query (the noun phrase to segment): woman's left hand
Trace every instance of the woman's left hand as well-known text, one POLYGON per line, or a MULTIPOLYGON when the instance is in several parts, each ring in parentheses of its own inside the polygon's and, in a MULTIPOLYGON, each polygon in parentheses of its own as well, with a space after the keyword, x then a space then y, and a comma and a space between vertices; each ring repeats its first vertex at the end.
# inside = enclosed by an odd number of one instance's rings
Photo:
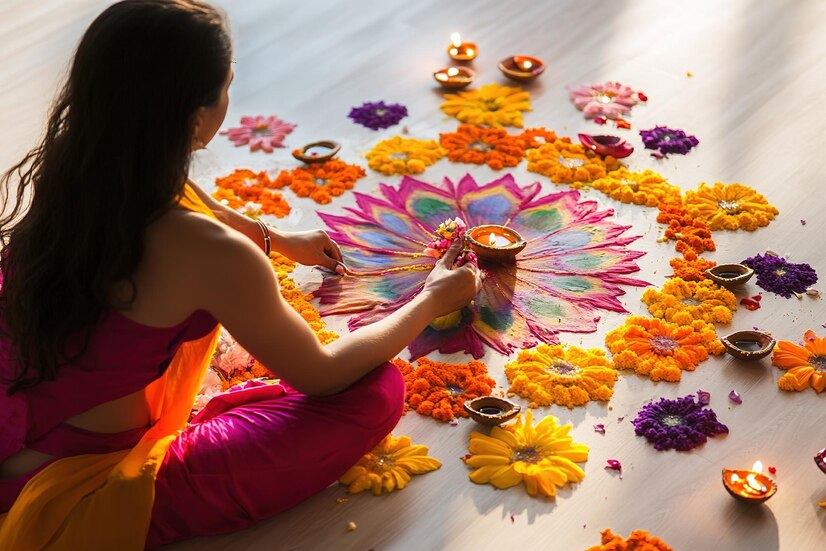
POLYGON ((327 234, 324 230, 315 230, 291 232, 283 232, 270 229, 273 239, 272 248, 276 251, 290 259, 301 264, 311 266, 321 266, 329 270, 342 274, 346 273, 347 269, 343 262, 339 246, 327 234))

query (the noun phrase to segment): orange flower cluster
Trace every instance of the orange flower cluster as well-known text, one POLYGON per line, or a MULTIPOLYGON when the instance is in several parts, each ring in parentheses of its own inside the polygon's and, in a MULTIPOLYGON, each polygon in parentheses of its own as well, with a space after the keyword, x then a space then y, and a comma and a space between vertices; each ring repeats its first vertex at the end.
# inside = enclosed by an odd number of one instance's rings
POLYGON ((712 237, 711 231, 704 220, 688 214, 681 202, 660 203, 657 221, 667 225, 663 240, 676 240, 675 250, 682 254, 682 258, 676 257, 671 260, 670 264, 674 271, 673 277, 677 277, 687 281, 700 281, 706 279, 705 270, 715 266, 715 262, 701 258, 697 255, 707 251, 716 251, 716 246, 712 237))
POLYGON ((451 162, 459 162, 477 164, 487 164, 491 169, 498 170, 503 168, 516 166, 521 161, 525 154, 525 148, 522 140, 519 136, 509 135, 506 130, 499 128, 483 128, 464 124, 459 126, 456 132, 439 134, 442 147, 448 151, 448 157, 451 162))
POLYGON ((802 391, 811 386, 818 394, 826 389, 826 337, 818 338, 814 331, 808 330, 804 335, 804 347, 788 341, 779 341, 773 352, 772 359, 772 364, 786 371, 778 381, 778 387, 783 390, 790 391, 802 391))
POLYGON ((554 131, 545 129, 544 127, 526 129, 519 137, 522 139, 525 150, 537 148, 547 143, 551 143, 557 140, 558 136, 554 131), (537 139, 541 137, 541 141, 537 139))
POLYGON ((453 364, 433 361, 427 358, 417 359, 418 367, 396 357, 393 362, 405 378, 407 407, 414 410, 418 413, 445 422, 451 421, 456 417, 468 417, 463 407, 464 402, 481 396, 489 396, 495 384, 494 380, 488 376, 486 366, 479 361, 472 361, 467 364, 453 364))
POLYGON ((585 551, 673 551, 673 549, 658 538, 643 530, 636 530, 631 533, 626 541, 621 536, 613 534, 610 529, 606 529, 600 532, 601 536, 601 545, 595 546, 585 551))
POLYGON ((618 170, 621 166, 618 160, 611 156, 601 157, 588 148, 578 144, 572 144, 569 137, 563 137, 527 151, 528 170, 547 176, 555 183, 589 182, 606 176, 608 172, 618 170))
POLYGON ((346 191, 353 188, 356 181, 361 178, 366 176, 365 170, 356 165, 351 165, 334 159, 321 163, 311 164, 288 171, 283 171, 279 174, 274 183, 275 187, 282 188, 288 186, 298 197, 309 197, 319 204, 329 204, 333 198, 341 195, 346 191))
POLYGON ((242 209, 250 203, 255 203, 261 206, 254 210, 260 210, 260 213, 269 214, 282 218, 290 213, 290 206, 279 193, 272 190, 277 187, 264 171, 256 173, 246 169, 240 169, 225 177, 216 179, 217 190, 212 194, 216 199, 234 209, 242 209))
POLYGON ((728 184, 718 182, 711 186, 702 183, 696 191, 689 191, 686 195, 686 203, 687 209, 692 216, 706 221, 712 230, 724 229, 729 230, 743 229, 751 231, 769 224, 779 212, 777 208, 767 202, 765 197, 752 188, 738 183, 728 184))

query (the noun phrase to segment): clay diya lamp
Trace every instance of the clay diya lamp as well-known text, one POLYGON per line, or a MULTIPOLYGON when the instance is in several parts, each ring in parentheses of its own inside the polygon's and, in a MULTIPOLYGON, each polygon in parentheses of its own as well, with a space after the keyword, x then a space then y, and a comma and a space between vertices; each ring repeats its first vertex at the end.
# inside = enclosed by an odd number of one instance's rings
POLYGON ((448 47, 447 52, 451 59, 458 61, 469 61, 474 59, 478 54, 478 49, 475 43, 469 42, 462 42, 460 33, 451 33, 451 45, 448 47))
POLYGON ((718 284, 726 287, 744 284, 753 276, 754 270, 747 266, 742 264, 719 264, 705 271, 706 276, 713 281, 718 284))
POLYGON ((324 140, 310 143, 292 152, 293 157, 305 163, 318 163, 330 160, 336 156, 340 150, 341 146, 338 142, 328 140, 324 140))
POLYGON ((464 88, 473 82, 475 78, 475 72, 468 68, 464 67, 445 67, 433 73, 434 78, 443 88, 452 90, 464 88))
POLYGON ((777 483, 773 479, 762 473, 762 462, 756 461, 751 471, 747 470, 737 470, 724 468, 722 472, 722 478, 723 484, 727 491, 737 500, 749 503, 762 503, 771 498, 778 491, 777 483))
POLYGON ((771 354, 776 344, 776 340, 770 335, 764 332, 748 330, 746 331, 739 331, 722 338, 721 341, 729 354, 739 359, 749 361, 755 361, 763 358, 771 354))
POLYGON ((815 462, 822 472, 823 471, 826 475, 826 447, 825 449, 820 450, 814 458, 815 462))
POLYGON ((590 135, 581 133, 577 135, 582 145, 603 156, 611 156, 618 159, 628 157, 634 150, 633 146, 620 137, 608 135, 590 135))
POLYGON ((540 75, 545 69, 545 63, 540 59, 535 57, 519 55, 506 58, 501 61, 498 66, 501 72, 507 77, 513 80, 520 81, 531 81, 540 75))
POLYGON ((505 399, 491 396, 483 396, 464 402, 463 407, 468 414, 475 422, 489 426, 495 426, 503 424, 517 415, 521 410, 521 406, 505 399))
POLYGON ((481 225, 467 230, 466 237, 470 249, 481 259, 502 263, 514 263, 516 255, 524 249, 527 243, 516 230, 499 225, 481 225))

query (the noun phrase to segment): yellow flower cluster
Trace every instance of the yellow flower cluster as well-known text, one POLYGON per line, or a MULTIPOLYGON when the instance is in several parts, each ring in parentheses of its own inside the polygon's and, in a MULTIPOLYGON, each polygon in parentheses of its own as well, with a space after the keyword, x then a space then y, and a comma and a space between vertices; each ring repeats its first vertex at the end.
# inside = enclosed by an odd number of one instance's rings
POLYGON ((603 350, 593 348, 588 350, 572 346, 541 344, 534 349, 520 351, 516 361, 510 363, 505 366, 505 373, 511 385, 508 391, 531 401, 529 407, 548 406, 553 403, 571 408, 585 404, 590 400, 608 401, 613 394, 613 387, 618 377, 617 373, 603 350))
POLYGON ((691 216, 705 220, 711 230, 731 230, 744 229, 750 231, 769 224, 779 212, 777 208, 770 204, 762 194, 747 186, 736 183, 726 185, 717 181, 712 187, 702 183, 697 190, 687 192, 685 200, 685 208, 691 216))
POLYGON ((510 126, 523 127, 522 112, 532 110, 529 93, 518 87, 501 86, 495 83, 483 86, 479 89, 460 92, 456 94, 445 94, 446 101, 441 105, 442 111, 449 115, 453 116, 461 122, 473 125, 495 127, 510 126))
POLYGON ((617 159, 611 156, 602 157, 582 145, 571 143, 569 138, 565 137, 550 143, 546 143, 538 147, 527 150, 528 170, 547 176, 555 183, 591 182, 597 179, 606 177, 607 173, 619 169, 621 165, 617 159))
POLYGON ((680 202, 680 187, 669 184, 663 176, 650 170, 642 172, 631 172, 622 166, 620 169, 608 173, 605 177, 599 178, 590 183, 576 182, 572 183, 571 187, 591 187, 620 202, 646 206, 655 207, 662 203, 680 202))
POLYGON ((737 297, 730 291, 707 279, 699 281, 688 281, 675 277, 667 281, 660 290, 650 289, 643 294, 642 301, 648 305, 648 309, 652 316, 682 325, 687 325, 696 320, 700 320, 710 323, 730 323, 732 319, 732 314, 737 308, 737 297))
POLYGON ((411 475, 423 474, 441 468, 441 463, 434 458, 427 456, 428 448, 422 445, 412 445, 410 437, 404 436, 397 438, 387 435, 373 450, 364 456, 353 466, 339 478, 339 483, 348 486, 348 493, 355 494, 370 489, 374 495, 378 495, 405 488, 411 479, 411 475))
POLYGON ((432 165, 447 154, 438 142, 430 140, 419 140, 397 136, 379 142, 366 156, 370 168, 383 174, 388 175, 398 174, 402 175, 422 173, 426 167, 432 165))

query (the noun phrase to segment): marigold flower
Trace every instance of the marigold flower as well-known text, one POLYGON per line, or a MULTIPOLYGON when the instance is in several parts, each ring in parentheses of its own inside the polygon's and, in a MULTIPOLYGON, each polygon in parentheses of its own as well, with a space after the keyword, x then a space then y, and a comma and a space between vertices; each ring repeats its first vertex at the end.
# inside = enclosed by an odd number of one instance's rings
POLYGON ((779 341, 774 349, 771 360, 773 365, 787 371, 778 381, 778 387, 783 390, 790 391, 802 391, 811 386, 818 394, 826 388, 826 337, 819 338, 811 329, 804 334, 804 346, 787 341, 779 341))
POLYGON ((364 456, 353 466, 339 478, 339 483, 348 486, 347 493, 354 494, 370 489, 375 496, 405 488, 413 475, 423 474, 441 468, 441 462, 427 455, 428 449, 425 445, 412 445, 410 437, 406 436, 395 438, 391 435, 387 435, 373 450, 364 456))
POLYGON ((652 316, 671 322, 683 325, 688 324, 697 319, 710 323, 731 323, 732 314, 737 308, 737 297, 730 291, 707 279, 698 282, 685 280, 675 277, 666 282, 661 290, 649 289, 643 294, 642 301, 648 305, 648 309, 652 316))
POLYGON ((770 204, 762 194, 747 186, 736 183, 726 185, 717 181, 712 187, 702 183, 696 191, 690 191, 686 192, 685 205, 686 211, 693 217, 705 220, 712 230, 724 229, 729 230, 744 229, 750 231, 769 224, 779 212, 777 208, 770 204))
POLYGON ((366 154, 368 161, 368 166, 372 169, 387 175, 397 174, 402 175, 422 173, 426 167, 432 165, 448 153, 436 141, 428 140, 418 140, 396 136, 382 141, 375 145, 371 151, 366 154))
POLYGON ((333 197, 341 196, 345 191, 353 188, 356 181, 366 176, 365 170, 356 165, 352 165, 334 159, 328 161, 296 168, 291 171, 283 171, 279 174, 274 183, 275 187, 280 188, 287 186, 299 197, 309 197, 320 204, 330 203, 333 197))
POLYGON ((481 484, 489 483, 502 490, 523 483, 528 494, 532 496, 541 495, 553 498, 556 494, 556 487, 561 487, 570 482, 578 482, 584 479, 585 473, 576 463, 587 462, 589 448, 583 444, 574 442, 569 435, 572 425, 559 426, 557 417, 547 416, 534 426, 531 409, 523 416, 518 416, 516 422, 503 427, 493 427, 489 436, 475 431, 471 433, 469 448, 470 454, 464 458, 465 463, 474 470, 469 476, 474 483, 481 484))
POLYGON ((565 137, 555 141, 527 151, 528 170, 547 176, 555 183, 590 182, 606 176, 608 172, 618 170, 621 166, 618 160, 611 156, 601 157, 588 148, 581 145, 571 143, 569 138, 565 137))
POLYGON ((664 235, 666 239, 676 241, 675 249, 684 255, 690 250, 697 254, 707 251, 717 250, 711 232, 705 220, 689 215, 680 202, 674 202, 668 203, 664 202, 658 206, 659 210, 657 221, 668 225, 664 235))
POLYGON ((526 150, 536 148, 546 143, 550 143, 560 139, 554 131, 546 129, 544 127, 528 128, 519 136, 522 140, 526 150))
POLYGON ((724 353, 724 345, 718 340, 714 326, 698 319, 690 324, 681 325, 670 323, 658 318, 648 318, 641 316, 629 316, 624 325, 609 332, 605 340, 607 348, 612 352, 614 364, 618 369, 632 369, 638 374, 647 376, 654 381, 676 382, 680 380, 682 370, 693 371, 699 363, 708 359, 709 354, 718 355, 724 353))
POLYGON ((631 172, 622 167, 617 170, 608 173, 605 177, 599 178, 590 183, 584 182, 573 182, 570 187, 587 187, 595 189, 616 200, 621 202, 653 207, 657 206, 662 203, 673 203, 681 201, 680 188, 667 183, 666 179, 661 175, 649 170, 642 172, 631 172))
POLYGON ((715 266, 716 262, 702 258, 699 258, 693 250, 686 250, 682 259, 678 257, 671 259, 669 263, 674 272, 673 277, 677 277, 686 281, 700 281, 706 279, 705 271, 715 266))
POLYGON ((541 344, 534 349, 520 351, 516 361, 510 363, 505 366, 505 373, 511 385, 509 391, 531 401, 529 407, 548 406, 554 403, 571 408, 585 404, 590 400, 608 401, 613 394, 613 386, 619 376, 603 350, 593 348, 587 350, 572 346, 541 344))
POLYGON ((482 86, 476 90, 463 91, 456 94, 444 94, 446 100, 441 106, 442 111, 464 123, 498 128, 504 126, 514 126, 522 128, 523 124, 522 113, 531 110, 530 94, 519 87, 501 86, 495 83, 482 86))
POLYGON ((448 155, 449 161, 479 164, 486 164, 494 170, 516 166, 524 156, 525 152, 523 141, 517 136, 509 135, 504 129, 492 128, 482 128, 469 125, 460 125, 455 133, 440 133, 440 140, 448 155))
MULTIPOLYGON (((291 209, 287 201, 283 199, 281 193, 273 191, 274 184, 264 171, 256 173, 246 169, 239 169, 227 176, 216 179, 217 190, 212 194, 214 198, 233 209, 239 210, 247 208, 250 201, 260 205, 260 213, 283 217, 288 215, 291 209)), ((258 218, 253 211, 251 218, 258 218)))
POLYGON ((621 536, 613 534, 610 529, 605 529, 600 532, 601 536, 601 545, 595 546, 585 551, 673 551, 673 549, 656 537, 643 530, 634 530, 625 541, 621 536))

